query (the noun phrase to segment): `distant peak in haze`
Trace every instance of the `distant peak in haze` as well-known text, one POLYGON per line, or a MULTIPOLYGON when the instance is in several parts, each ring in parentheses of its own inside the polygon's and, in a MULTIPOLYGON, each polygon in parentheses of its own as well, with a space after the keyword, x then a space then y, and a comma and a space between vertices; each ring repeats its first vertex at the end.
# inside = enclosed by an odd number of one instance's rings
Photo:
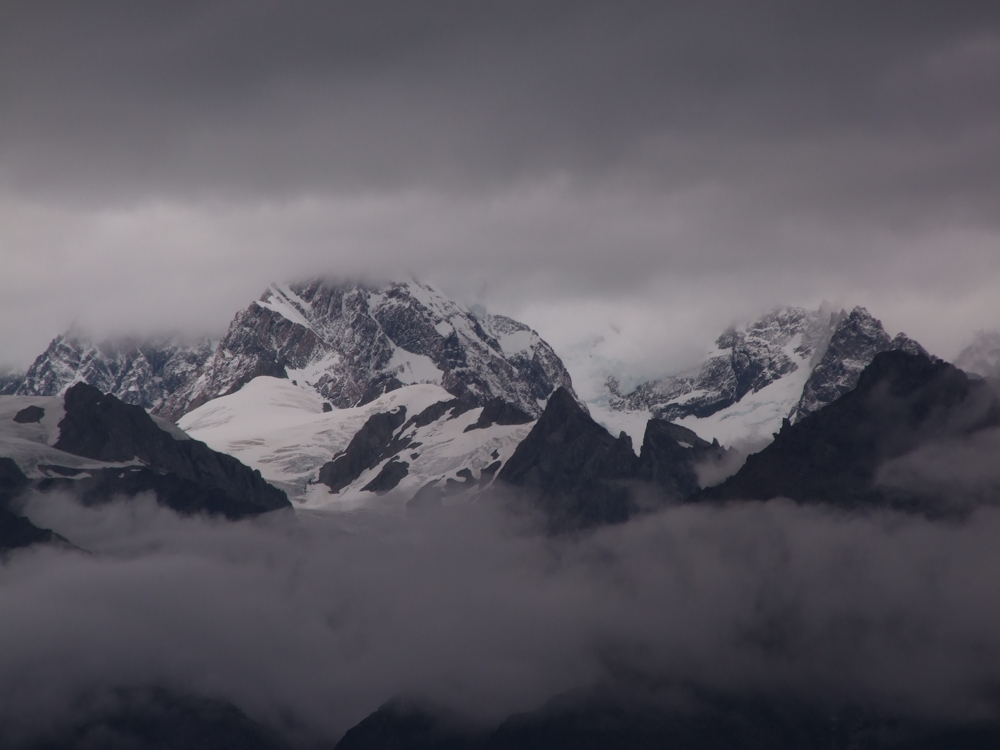
POLYGON ((692 371, 649 381, 626 393, 620 393, 616 379, 608 380, 611 408, 620 411, 640 411, 677 421, 703 435, 714 437, 727 444, 769 439, 786 417, 794 422, 824 406, 854 388, 862 370, 882 351, 897 349, 913 353, 925 353, 920 345, 902 333, 893 338, 884 330, 883 324, 864 307, 833 311, 824 306, 815 311, 793 306, 778 308, 745 325, 730 327, 715 340, 716 351, 692 371))
POLYGON ((1000 331, 994 330, 987 331, 977 331, 972 342, 956 356, 954 364, 961 369, 969 373, 989 378, 1000 378, 1000 331))

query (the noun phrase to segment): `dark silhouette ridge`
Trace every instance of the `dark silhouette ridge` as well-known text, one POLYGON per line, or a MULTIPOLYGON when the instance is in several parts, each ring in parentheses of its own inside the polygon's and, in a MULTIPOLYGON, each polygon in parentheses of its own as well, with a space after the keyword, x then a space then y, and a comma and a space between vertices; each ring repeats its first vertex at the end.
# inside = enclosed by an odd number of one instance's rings
POLYGON ((93 471, 91 478, 42 480, 41 489, 63 486, 74 488, 88 501, 99 502, 117 494, 130 496, 147 491, 154 491, 159 502, 180 512, 200 512, 221 513, 230 518, 239 518, 292 506, 285 494, 264 481, 259 471, 250 469, 231 456, 214 451, 199 441, 176 438, 161 428, 141 407, 127 404, 84 383, 77 383, 65 395, 66 416, 59 423, 60 435, 54 447, 72 454, 105 462, 129 462, 138 460, 143 466, 93 471))
POLYGON ((878 506, 934 511, 935 499, 877 485, 877 470, 886 460, 904 455, 928 441, 965 436, 986 428, 1000 426, 1000 399, 987 382, 972 378, 948 363, 920 354, 889 351, 878 354, 862 373, 855 389, 793 425, 786 421, 772 443, 758 453, 748 457, 744 466, 722 484, 699 492, 693 500, 768 499, 781 496, 801 502, 824 502, 847 508, 878 506))

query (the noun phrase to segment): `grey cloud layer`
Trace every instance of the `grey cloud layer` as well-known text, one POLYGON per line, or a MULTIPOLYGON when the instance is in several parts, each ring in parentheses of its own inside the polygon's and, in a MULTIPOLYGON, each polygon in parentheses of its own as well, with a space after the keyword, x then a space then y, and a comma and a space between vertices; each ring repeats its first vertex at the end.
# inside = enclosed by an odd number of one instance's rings
POLYGON ((898 714, 964 720, 996 716, 995 686, 1000 678, 1000 607, 988 593, 997 587, 999 513, 985 509, 962 523, 939 523, 897 515, 854 516, 777 502, 718 508, 683 507, 579 540, 548 541, 519 535, 486 508, 421 520, 317 516, 234 524, 184 520, 145 502, 87 510, 48 496, 29 505, 31 515, 99 553, 89 557, 49 551, 19 554, 0 569, 0 620, 6 643, 0 654, 0 726, 19 730, 35 721, 50 727, 68 714, 81 690, 156 684, 230 700, 260 719, 277 723, 290 718, 321 734, 334 737, 394 694, 418 695, 484 722, 536 707, 553 693, 632 672, 656 681, 712 689, 866 703, 898 714))
MULTIPOLYGON (((711 340, 730 319, 780 303, 859 302, 948 357, 971 330, 1000 323, 1000 234, 995 207, 1000 204, 1000 13, 987 3, 842 3, 825 8, 797 3, 515 2, 342 2, 215 2, 148 5, 6 2, 0 10, 0 254, 6 272, 0 280, 0 362, 22 367, 74 319, 97 329, 208 328, 215 333, 268 282, 315 272, 401 276, 412 271, 460 298, 555 327, 540 332, 557 341, 579 339, 594 322, 587 306, 646 305, 648 321, 695 319, 686 347, 711 340)), ((669 341, 641 342, 636 328, 632 349, 663 350, 652 369, 679 364, 669 341)), ((596 322, 621 327, 613 315, 596 322)))
POLYGON ((999 108, 990 95, 1000 82, 998 13, 979 3, 857 3, 824 9, 774 2, 750 9, 735 3, 420 3, 178 3, 155 8, 105 2, 83 9, 74 4, 7 3, 3 20, 5 134, 0 145, 8 181, 43 191, 96 187, 96 196, 221 190, 269 194, 307 190, 486 185, 557 171, 588 180, 596 173, 637 172, 668 187, 712 180, 759 180, 769 172, 846 203, 858 203, 855 180, 868 176, 865 195, 973 194, 994 189, 999 108), (810 174, 818 167, 830 172, 822 182, 810 174), (913 184, 917 177, 934 177, 932 186, 913 184))

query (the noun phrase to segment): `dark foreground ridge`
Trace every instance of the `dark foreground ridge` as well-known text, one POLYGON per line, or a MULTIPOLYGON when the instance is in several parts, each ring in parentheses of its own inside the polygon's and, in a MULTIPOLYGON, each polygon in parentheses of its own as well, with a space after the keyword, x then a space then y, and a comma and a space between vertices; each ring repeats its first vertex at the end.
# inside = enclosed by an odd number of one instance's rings
MULTIPOLYGON (((59 424, 60 434, 54 447, 71 454, 103 462, 115 463, 140 462, 140 466, 88 470, 88 477, 43 480, 38 487, 43 491, 58 486, 71 488, 86 502, 103 502, 117 495, 133 496, 142 492, 154 492, 160 503, 182 513, 220 513, 233 520, 291 506, 285 493, 268 484, 257 470, 252 470, 231 456, 214 451, 199 441, 176 437, 160 427, 141 407, 127 404, 84 383, 77 383, 65 395, 65 416, 59 424)), ((71 476, 80 472, 66 471, 71 476)))
POLYGON ((807 704, 801 701, 697 696, 681 708, 646 699, 629 699, 606 690, 590 690, 559 696, 537 711, 511 716, 497 727, 478 731, 447 715, 401 700, 390 701, 346 733, 335 750, 578 750, 787 750, 994 750, 1000 746, 1000 727, 995 723, 961 725, 903 720, 851 706, 833 707, 807 704))
POLYGON ((517 489, 534 508, 542 512, 550 533, 623 522, 646 507, 681 501, 699 488, 695 466, 701 462, 721 459, 726 452, 716 443, 710 444, 685 428, 657 419, 649 420, 639 457, 635 454, 630 437, 622 433, 617 439, 590 417, 566 389, 558 389, 551 397, 541 417, 497 475, 498 483, 517 489))
POLYGON ((134 750, 290 750, 297 746, 286 741, 271 730, 251 720, 235 706, 226 702, 179 694, 161 689, 129 689, 102 696, 89 710, 84 706, 85 718, 69 726, 56 726, 49 730, 48 736, 22 746, 20 750, 97 750, 101 748, 126 748, 134 750))
POLYGON ((66 543, 64 538, 50 530, 37 527, 28 519, 18 515, 11 510, 11 502, 31 483, 12 459, 0 456, 0 556, 12 550, 27 547, 35 544, 66 543))
POLYGON ((822 502, 845 508, 876 507, 942 512, 944 498, 934 496, 933 492, 889 487, 878 482, 878 472, 885 462, 909 453, 928 443, 962 439, 987 428, 1000 426, 1000 399, 988 382, 972 378, 954 366, 923 354, 889 351, 877 355, 862 374, 855 389, 794 425, 786 422, 769 447, 749 457, 737 473, 718 486, 698 492, 694 500, 769 499, 782 496, 800 502, 822 502))

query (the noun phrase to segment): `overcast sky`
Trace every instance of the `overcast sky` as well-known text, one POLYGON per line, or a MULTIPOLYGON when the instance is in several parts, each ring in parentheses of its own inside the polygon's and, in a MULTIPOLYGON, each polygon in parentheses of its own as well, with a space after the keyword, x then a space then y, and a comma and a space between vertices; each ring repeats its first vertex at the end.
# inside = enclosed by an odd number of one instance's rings
POLYGON ((175 329, 216 334, 270 282, 317 274, 418 276, 461 300, 524 319, 560 349, 594 334, 609 336, 608 352, 651 368, 679 366, 730 321, 779 304, 865 304, 894 333, 902 328, 940 355, 952 356, 976 329, 1000 325, 1000 5, 981 2, 739 3, 735 2, 294 2, 12 2, 0 4, 0 362, 24 368, 51 338, 75 322, 100 334, 175 329))

